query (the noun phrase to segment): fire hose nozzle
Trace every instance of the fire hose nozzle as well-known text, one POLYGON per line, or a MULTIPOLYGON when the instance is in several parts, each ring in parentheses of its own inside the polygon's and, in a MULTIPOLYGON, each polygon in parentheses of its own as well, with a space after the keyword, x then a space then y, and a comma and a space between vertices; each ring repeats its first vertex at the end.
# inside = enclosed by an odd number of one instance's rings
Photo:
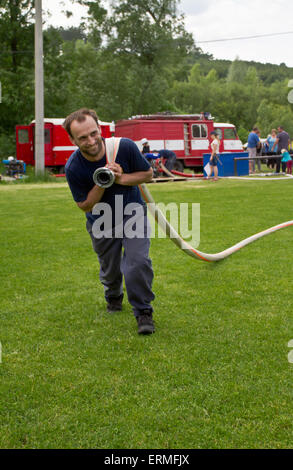
POLYGON ((93 180, 96 185, 102 188, 108 188, 112 186, 115 181, 115 176, 113 172, 113 171, 108 168, 104 167, 100 168, 99 168, 94 172, 93 176, 93 180))

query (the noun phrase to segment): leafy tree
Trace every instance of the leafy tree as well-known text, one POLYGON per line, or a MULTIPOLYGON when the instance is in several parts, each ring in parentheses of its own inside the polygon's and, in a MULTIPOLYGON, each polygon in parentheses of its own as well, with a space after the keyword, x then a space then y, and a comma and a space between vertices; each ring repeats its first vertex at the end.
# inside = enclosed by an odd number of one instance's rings
POLYGON ((228 83, 234 82, 241 83, 244 81, 247 71, 247 67, 244 62, 240 61, 238 57, 231 63, 231 64, 228 71, 227 80, 228 83))
MULTIPOLYGON (((89 40, 93 43, 95 47, 100 47, 104 38, 105 40, 110 33, 108 26, 107 19, 108 10, 103 7, 101 0, 95 0, 97 1, 89 0, 77 0, 79 4, 88 7, 88 16, 86 20, 84 18, 81 22, 80 28, 89 30, 89 40)), ((72 3, 76 3, 76 0, 72 0, 72 3)))
POLYGON ((58 28, 48 28, 53 31, 54 31, 65 41, 75 41, 79 39, 84 41, 88 38, 83 28, 81 26, 79 27, 71 27, 66 29, 62 27, 58 28))
POLYGON ((28 66, 31 62, 31 58, 34 49, 33 46, 34 42, 33 37, 34 31, 32 21, 34 4, 33 0, 0 0, 0 41, 1 45, 0 66, 14 73, 16 73, 21 66, 28 66))
POLYGON ((2 98, 0 120, 0 129, 2 136, 2 147, 11 154, 15 153, 15 149, 12 145, 15 124, 24 122, 28 117, 32 117, 33 111, 33 82, 34 66, 33 61, 34 45, 33 26, 32 22, 33 12, 33 1, 27 0, 0 0, 0 41, 1 45, 0 58, 0 78, 2 86, 2 98), (3 147, 3 141, 7 142, 3 147))
POLYGON ((250 66, 248 68, 244 78, 244 83, 251 87, 258 87, 260 84, 258 73, 255 67, 250 66))
POLYGON ((264 99, 260 104, 257 110, 257 126, 261 129, 262 135, 266 136, 270 133, 273 128, 277 129, 278 126, 283 126, 287 131, 293 138, 293 113, 292 109, 290 105, 276 105, 264 99))
POLYGON ((45 117, 64 117, 70 107, 69 103, 71 100, 69 88, 69 83, 71 78, 75 48, 74 47, 75 41, 63 41, 61 32, 53 28, 49 28, 44 31, 44 79, 45 117))
POLYGON ((286 80, 280 80, 275 82, 268 87, 266 91, 266 98, 270 100, 269 101, 278 105, 282 105, 286 106, 288 103, 288 79, 284 79, 286 80))
POLYGON ((248 138, 249 132, 250 131, 244 128, 245 127, 240 126, 237 130, 238 136, 239 138, 242 142, 244 144, 246 143, 248 138))
POLYGON ((192 37, 184 29, 183 17, 177 14, 177 0, 151 0, 147 2, 140 0, 134 0, 130 2, 126 0, 111 0, 111 15, 97 2, 80 0, 81 4, 87 5, 91 20, 89 38, 96 46, 100 46, 103 37, 103 59, 107 64, 113 62, 119 68, 114 72, 116 77, 120 74, 120 70, 127 72, 125 79, 130 87, 131 108, 134 114, 151 111, 154 107, 154 102, 160 108, 166 101, 163 97, 175 74, 179 64, 182 64, 188 52, 193 46, 192 37))
POLYGON ((211 69, 207 75, 206 75, 205 79, 206 83, 217 83, 219 79, 217 71, 215 69, 211 69))

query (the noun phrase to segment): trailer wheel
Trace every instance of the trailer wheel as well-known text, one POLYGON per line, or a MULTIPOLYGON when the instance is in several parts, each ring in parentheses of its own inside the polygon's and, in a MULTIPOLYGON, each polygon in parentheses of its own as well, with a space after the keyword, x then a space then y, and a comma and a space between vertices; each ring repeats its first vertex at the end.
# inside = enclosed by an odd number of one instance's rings
POLYGON ((173 170, 180 172, 184 172, 184 165, 182 161, 177 159, 176 160, 174 164, 173 170))

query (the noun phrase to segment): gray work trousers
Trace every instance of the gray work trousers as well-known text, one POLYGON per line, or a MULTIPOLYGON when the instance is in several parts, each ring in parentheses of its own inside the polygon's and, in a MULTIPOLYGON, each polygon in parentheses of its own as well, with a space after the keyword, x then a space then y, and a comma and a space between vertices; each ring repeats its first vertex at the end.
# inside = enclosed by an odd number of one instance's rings
MULTIPOLYGON (((106 301, 113 297, 118 297, 123 294, 123 275, 124 277, 128 300, 132 307, 134 315, 137 316, 145 309, 152 310, 151 303, 155 297, 152 291, 153 272, 151 259, 149 257, 150 239, 146 236, 143 238, 128 238, 124 236, 120 238, 95 238, 92 232, 92 225, 87 220, 86 228, 91 237, 93 248, 98 257, 100 268, 100 280, 104 287, 104 293, 106 301)), ((149 223, 145 212, 144 221, 145 229, 149 223)), ((148 233, 146 228, 145 233, 148 233)))

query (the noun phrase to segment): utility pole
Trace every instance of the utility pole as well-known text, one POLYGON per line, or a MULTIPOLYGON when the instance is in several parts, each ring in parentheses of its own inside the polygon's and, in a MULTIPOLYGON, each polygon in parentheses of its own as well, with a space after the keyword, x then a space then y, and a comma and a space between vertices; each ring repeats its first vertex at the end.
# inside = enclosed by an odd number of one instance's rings
POLYGON ((43 43, 42 20, 42 0, 35 0, 35 171, 36 175, 43 175, 44 173, 45 162, 44 153, 44 83, 43 60, 43 43))

